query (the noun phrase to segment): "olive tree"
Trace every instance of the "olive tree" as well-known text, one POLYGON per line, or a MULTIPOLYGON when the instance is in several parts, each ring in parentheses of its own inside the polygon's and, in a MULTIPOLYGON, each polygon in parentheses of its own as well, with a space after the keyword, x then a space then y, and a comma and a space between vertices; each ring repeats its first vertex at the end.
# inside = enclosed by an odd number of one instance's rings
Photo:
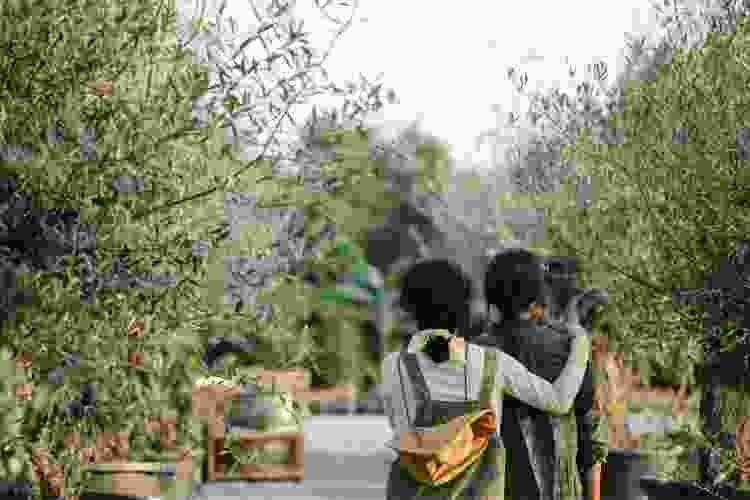
MULTIPOLYGON (((34 465, 39 482, 35 482, 35 495, 76 496, 84 484, 81 465, 91 459, 98 437, 130 429, 130 459, 145 458, 148 452, 199 445, 190 417, 190 385, 199 367, 186 362, 198 353, 200 333, 221 323, 249 335, 268 327, 255 311, 235 311, 216 301, 214 283, 224 281, 211 271, 228 244, 221 221, 225 193, 239 191, 270 192, 290 180, 281 169, 284 141, 279 135, 290 109, 317 92, 337 92, 312 76, 321 73, 325 57, 317 58, 287 6, 277 2, 263 13, 257 32, 234 47, 220 47, 239 54, 252 43, 269 49, 254 61, 220 61, 209 70, 175 31, 176 13, 170 2, 5 2, 0 8, 0 72, 7 77, 0 86, 0 142, 5 143, 0 168, 3 177, 2 246, 3 264, 35 298, 24 313, 2 323, 3 345, 10 348, 22 373, 14 389, 16 421, 3 431, 3 458, 34 465), (224 131, 243 111, 255 118, 255 129, 247 132, 259 142, 258 153, 243 161, 238 145, 226 144, 224 131), (176 434, 165 441, 144 442, 143 419, 161 411, 178 417, 176 434), (213 105, 204 120, 195 120, 195 103, 213 91, 213 105), (256 81, 238 98, 238 74, 256 81)), ((365 85, 338 95, 360 106, 354 119, 381 104, 379 91, 365 85)), ((272 362, 280 364, 306 358, 310 343, 278 338, 281 348, 272 362)), ((96 460, 107 460, 127 449, 127 435, 112 449, 96 448, 96 460)), ((248 253, 259 254, 273 238, 262 237, 252 242, 248 253)), ((287 199, 290 207, 307 201, 287 199)))
MULTIPOLYGON (((748 45, 748 19, 739 17, 734 29, 708 32, 700 47, 673 48, 662 42, 656 54, 664 60, 636 79, 624 81, 613 111, 593 126, 576 130, 575 140, 561 146, 562 158, 575 161, 576 173, 591 179, 593 194, 587 207, 576 203, 573 179, 562 179, 563 190, 536 198, 547 207, 548 244, 580 256, 598 283, 603 281, 613 297, 610 320, 621 341, 619 348, 632 360, 646 357, 646 353, 670 350, 685 367, 702 361, 703 324, 701 311, 676 306, 672 300, 675 289, 700 287, 723 256, 730 254, 736 241, 746 238, 749 223, 746 198, 748 145, 746 57, 748 45)), ((729 398, 724 429, 734 430, 732 419, 746 411, 747 398, 738 393, 729 398)), ((740 335, 738 325, 722 324, 721 349, 731 351, 740 335)))

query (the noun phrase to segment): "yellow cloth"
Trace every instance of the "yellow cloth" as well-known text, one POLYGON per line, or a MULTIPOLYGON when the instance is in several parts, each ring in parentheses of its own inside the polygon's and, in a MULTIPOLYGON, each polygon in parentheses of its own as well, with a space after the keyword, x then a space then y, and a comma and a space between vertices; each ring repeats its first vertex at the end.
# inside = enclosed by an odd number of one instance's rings
POLYGON ((491 410, 483 410, 455 418, 447 423, 424 431, 408 431, 400 433, 397 450, 400 454, 401 463, 414 479, 422 483, 437 486, 456 478, 481 457, 488 444, 489 438, 496 426, 495 413, 491 410))

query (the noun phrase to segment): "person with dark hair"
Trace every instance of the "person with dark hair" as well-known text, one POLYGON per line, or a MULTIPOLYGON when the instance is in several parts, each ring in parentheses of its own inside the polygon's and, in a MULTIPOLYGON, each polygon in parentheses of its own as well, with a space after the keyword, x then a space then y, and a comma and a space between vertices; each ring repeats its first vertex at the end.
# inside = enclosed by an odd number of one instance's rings
MULTIPOLYGON (((419 330, 399 352, 390 353, 383 362, 383 404, 395 437, 387 444, 400 455, 393 463, 388 479, 387 499, 448 498, 476 499, 483 498, 500 498, 505 495, 505 447, 499 436, 503 396, 508 394, 540 410, 559 415, 570 413, 575 395, 579 390, 590 351, 590 341, 578 323, 576 304, 577 298, 572 301, 565 328, 570 335, 570 352, 560 376, 551 382, 533 374, 515 359, 498 349, 466 343, 462 337, 470 322, 473 289, 471 281, 458 265, 446 260, 427 260, 415 264, 402 276, 400 304, 416 321, 419 330), (480 447, 469 453, 464 449, 434 456, 449 457, 437 464, 427 461, 408 443, 426 443, 420 437, 456 425, 469 425, 458 417, 477 416, 490 418, 482 423, 486 438, 476 439, 478 430, 473 428, 475 438, 471 445, 480 447)), ((446 446, 451 447, 455 441, 451 439, 446 446)), ((427 454, 433 456, 434 449, 427 454)))
POLYGON ((469 325, 470 317, 469 305, 473 297, 472 281, 458 265, 446 260, 426 260, 413 266, 404 276, 401 281, 401 293, 399 301, 401 308, 415 319, 419 331, 428 330, 444 330, 451 331, 458 330, 459 337, 469 325), (431 310, 430 314, 423 313, 431 310))
MULTIPOLYGON (((606 458, 606 437, 603 450, 600 442, 595 442, 592 435, 593 373, 589 362, 580 390, 575 399, 573 411, 566 415, 552 415, 506 397, 501 425, 501 435, 509 451, 506 475, 513 479, 506 481, 507 497, 540 500, 578 500, 584 496, 598 498, 598 489, 590 487, 599 483, 590 474, 592 467, 606 458)), ((550 382, 558 376, 568 356, 569 340, 566 332, 559 328, 560 322, 548 314, 553 300, 546 282, 542 258, 524 249, 514 249, 496 255, 490 263, 486 272, 485 293, 487 302, 498 309, 501 315, 501 322, 492 326, 491 331, 474 340, 477 344, 498 347, 519 360, 527 369, 550 382)), ((606 303, 606 292, 598 289, 583 291, 577 290, 580 303, 576 306, 578 317, 585 320, 592 305, 606 303)))

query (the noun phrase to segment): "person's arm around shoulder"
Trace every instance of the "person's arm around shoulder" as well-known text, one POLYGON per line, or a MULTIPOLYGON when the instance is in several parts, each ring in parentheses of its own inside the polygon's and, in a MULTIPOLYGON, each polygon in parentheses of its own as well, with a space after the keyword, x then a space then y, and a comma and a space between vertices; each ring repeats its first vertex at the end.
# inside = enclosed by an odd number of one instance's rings
POLYGON ((584 294, 580 294, 572 299, 568 306, 566 318, 566 329, 571 336, 571 348, 569 356, 562 371, 556 380, 552 384, 532 373, 522 364, 517 360, 506 354, 501 352, 498 358, 498 372, 501 376, 499 385, 504 392, 522 401, 531 406, 555 415, 565 415, 571 411, 575 397, 579 390, 585 373, 590 354, 590 340, 585 330, 580 326, 577 310, 578 301, 584 294))

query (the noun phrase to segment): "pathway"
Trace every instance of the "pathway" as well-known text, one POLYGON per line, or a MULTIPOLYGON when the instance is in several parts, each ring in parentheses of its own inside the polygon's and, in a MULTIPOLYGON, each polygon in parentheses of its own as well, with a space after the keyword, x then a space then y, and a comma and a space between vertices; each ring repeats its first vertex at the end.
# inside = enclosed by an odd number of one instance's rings
MULTIPOLYGON (((220 500, 241 498, 287 500, 327 500, 331 499, 354 500, 383 500, 385 496, 385 486, 388 469, 395 454, 381 445, 391 437, 385 416, 316 416, 307 418, 305 424, 305 479, 298 484, 290 482, 263 482, 255 483, 236 481, 216 482, 204 485, 205 500, 220 500)), ((626 416, 628 428, 638 432, 649 431, 664 432, 670 425, 669 419, 657 418, 649 419, 642 416, 626 416)))
POLYGON ((232 498, 241 498, 287 500, 326 500, 330 499, 355 500, 382 500, 385 496, 385 486, 388 469, 394 454, 381 446, 391 436, 385 417, 379 416, 315 416, 305 420, 305 479, 298 484, 291 482, 269 482, 255 483, 236 481, 222 481, 203 485, 206 500, 222 500, 232 498))

